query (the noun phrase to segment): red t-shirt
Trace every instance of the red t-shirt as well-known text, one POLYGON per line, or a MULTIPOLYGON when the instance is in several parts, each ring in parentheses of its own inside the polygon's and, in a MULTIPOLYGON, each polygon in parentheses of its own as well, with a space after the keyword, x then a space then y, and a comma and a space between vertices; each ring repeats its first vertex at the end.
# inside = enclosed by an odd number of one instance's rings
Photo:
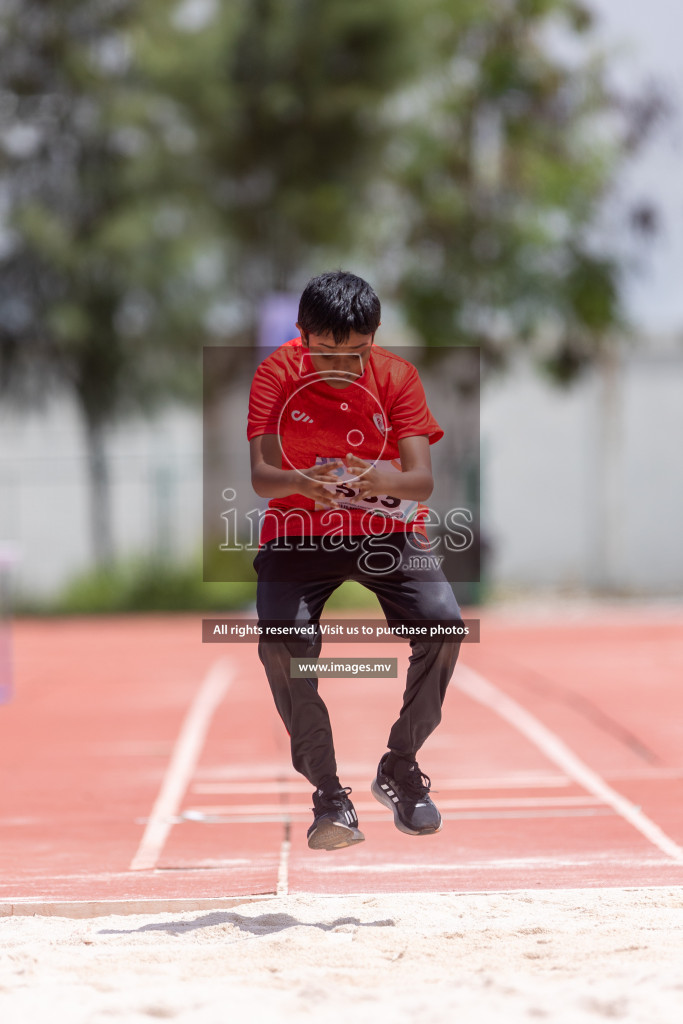
MULTIPOLYGON (((363 374, 345 388, 335 388, 317 373, 308 352, 298 337, 283 344, 257 367, 250 391, 247 439, 266 434, 279 435, 283 454, 282 468, 305 470, 323 459, 341 458, 350 452, 372 463, 379 461, 400 471, 398 440, 411 436, 427 435, 431 445, 444 435, 428 408, 417 369, 401 357, 374 344, 363 374)), ((270 500, 261 531, 262 544, 278 535, 365 534, 419 529, 423 506, 384 495, 362 501, 344 475, 337 491, 341 511, 316 509, 313 499, 297 494, 270 500)))

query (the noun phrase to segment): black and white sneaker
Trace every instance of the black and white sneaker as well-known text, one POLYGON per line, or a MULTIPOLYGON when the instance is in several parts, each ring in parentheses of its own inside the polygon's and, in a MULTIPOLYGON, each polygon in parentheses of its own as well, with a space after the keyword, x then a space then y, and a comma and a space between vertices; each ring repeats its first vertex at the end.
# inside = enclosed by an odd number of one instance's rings
POLYGON ((335 850, 364 841, 365 837, 358 827, 358 819, 354 808, 348 796, 352 789, 346 787, 330 793, 325 793, 319 788, 313 794, 314 821, 307 833, 309 848, 314 849, 335 850))
POLYGON ((393 811, 395 824, 398 829, 406 834, 416 836, 429 835, 439 832, 442 828, 441 815, 429 796, 431 780, 421 772, 417 763, 405 760, 397 760, 391 776, 385 773, 384 768, 389 755, 385 754, 380 761, 377 774, 371 785, 371 791, 377 800, 393 811))

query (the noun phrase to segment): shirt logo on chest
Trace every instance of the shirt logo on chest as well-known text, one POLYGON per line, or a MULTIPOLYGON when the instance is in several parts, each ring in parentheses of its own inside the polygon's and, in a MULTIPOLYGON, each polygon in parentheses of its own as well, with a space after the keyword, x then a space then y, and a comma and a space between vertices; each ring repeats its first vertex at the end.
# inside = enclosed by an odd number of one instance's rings
POLYGON ((304 412, 297 409, 291 410, 291 418, 296 421, 307 423, 314 423, 313 419, 304 412))

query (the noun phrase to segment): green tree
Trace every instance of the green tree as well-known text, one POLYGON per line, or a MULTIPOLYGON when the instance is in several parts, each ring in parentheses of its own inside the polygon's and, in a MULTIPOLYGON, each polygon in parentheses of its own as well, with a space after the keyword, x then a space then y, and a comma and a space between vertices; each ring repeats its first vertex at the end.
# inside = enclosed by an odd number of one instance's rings
POLYGON ((568 379, 595 357, 611 331, 623 326, 622 279, 625 257, 612 236, 629 219, 645 231, 653 225, 651 209, 611 211, 609 233, 605 214, 618 170, 643 141, 665 107, 656 90, 633 96, 618 95, 608 81, 609 58, 596 52, 591 36, 594 19, 587 5, 576 0, 434 0, 425 5, 424 35, 432 66, 397 118, 385 173, 394 181, 384 214, 395 224, 397 203, 401 210, 399 238, 389 236, 384 268, 409 321, 434 352, 454 344, 479 344, 488 366, 504 364, 512 352, 525 345, 557 379, 568 379))
POLYGON ((157 0, 66 0, 58 6, 46 0, 4 0, 0 38, 0 82, 6 119, 0 186, 9 206, 0 271, 6 284, 0 308, 0 381, 6 394, 37 400, 51 390, 68 388, 75 397, 85 426, 91 482, 93 547, 99 562, 112 556, 105 438, 117 419, 198 384, 199 350, 209 340, 252 342, 262 296, 288 287, 320 253, 346 247, 364 210, 362 189, 386 138, 381 115, 384 102, 411 66, 412 5, 406 0, 321 5, 307 0, 234 0, 230 4, 170 6, 157 0))
POLYGON ((173 187, 161 188, 165 154, 175 129, 183 133, 166 98, 152 91, 130 43, 138 6, 128 0, 66 0, 58 6, 44 0, 8 0, 3 4, 0 43, 0 92, 5 117, 0 164, 0 187, 7 209, 0 269, 4 286, 0 300, 0 384, 5 395, 20 401, 38 402, 54 391, 67 390, 74 396, 84 425, 91 485, 92 545, 97 561, 108 562, 113 555, 105 437, 113 422, 134 410, 149 410, 170 391, 181 392, 193 372, 199 394, 198 309, 206 291, 196 273, 197 250, 202 231, 173 187))
POLYGON ((199 349, 207 341, 252 341, 262 298, 271 291, 298 288, 306 274, 339 261, 366 264, 385 295, 392 293, 433 353, 443 345, 479 343, 490 363, 502 362, 519 344, 529 346, 559 377, 567 377, 597 352, 610 329, 621 322, 621 258, 596 230, 617 169, 644 138, 658 111, 657 97, 616 97, 607 85, 605 60, 595 56, 590 42, 591 14, 580 0, 386 0, 321 4, 313 0, 236 0, 170 5, 161 0, 4 0, 0 9, 0 100, 5 127, 0 155, 0 196, 5 207, 0 256, 0 384, 6 393, 36 399, 55 388, 70 389, 79 406, 87 435, 93 499, 93 539, 100 561, 112 556, 104 437, 111 424, 134 409, 147 409, 171 394, 198 394, 199 349), (578 44, 574 63, 558 55, 546 36, 550 25, 578 44))
POLYGON ((310 0, 233 0, 230 4, 208 4, 205 22, 181 14, 169 19, 165 2, 158 0, 141 51, 158 88, 175 101, 196 140, 191 164, 185 163, 186 184, 211 207, 216 231, 212 252, 223 273, 227 335, 251 343, 262 297, 274 291, 296 290, 307 272, 352 251, 368 214, 368 188, 393 130, 384 113, 390 97, 420 70, 420 54, 414 43, 421 19, 412 0, 351 0, 333 5, 310 0))

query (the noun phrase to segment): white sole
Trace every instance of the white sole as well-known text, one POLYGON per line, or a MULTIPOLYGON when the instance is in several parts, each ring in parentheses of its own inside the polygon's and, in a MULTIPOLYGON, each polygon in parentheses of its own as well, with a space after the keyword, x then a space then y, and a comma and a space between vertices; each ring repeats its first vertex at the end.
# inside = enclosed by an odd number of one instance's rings
POLYGON ((436 834, 442 830, 443 822, 439 815, 439 826, 428 830, 415 830, 411 829, 400 820, 395 803, 379 785, 375 778, 371 785, 371 793, 377 800, 392 811, 396 828, 405 834, 413 836, 424 836, 436 834))

